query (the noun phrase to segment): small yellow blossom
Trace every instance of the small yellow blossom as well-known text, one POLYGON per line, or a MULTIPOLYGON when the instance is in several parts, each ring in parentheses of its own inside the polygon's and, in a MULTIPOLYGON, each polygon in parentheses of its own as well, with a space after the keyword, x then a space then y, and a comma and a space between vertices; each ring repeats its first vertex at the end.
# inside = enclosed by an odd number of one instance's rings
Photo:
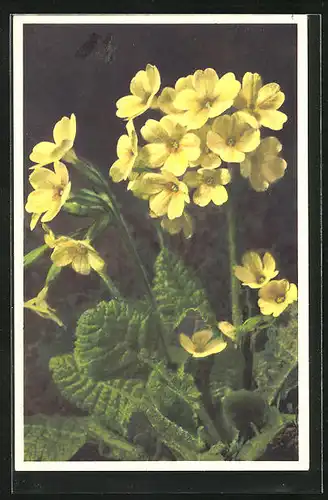
POLYGON ((51 221, 58 213, 68 198, 71 190, 71 184, 66 166, 59 161, 54 163, 54 171, 41 167, 33 171, 29 178, 29 180, 35 191, 29 194, 25 208, 27 212, 33 214, 30 225, 31 230, 33 230, 42 214, 41 222, 46 222, 51 221))
POLYGON ((29 300, 24 303, 24 307, 29 309, 35 312, 40 316, 46 319, 52 320, 52 321, 56 322, 59 326, 63 326, 63 322, 59 319, 56 313, 55 309, 51 308, 46 301, 48 291, 48 287, 44 287, 35 298, 29 300))
POLYGON ((188 75, 187 77, 183 77, 178 79, 175 85, 175 88, 169 87, 165 87, 162 91, 157 100, 157 103, 161 111, 168 115, 173 115, 176 121, 177 121, 182 125, 187 125, 186 120, 186 111, 182 110, 176 108, 173 103, 178 92, 187 89, 193 89, 192 80, 192 75, 188 75))
POLYGON ((147 63, 146 69, 138 71, 137 73, 131 81, 130 88, 131 95, 125 96, 121 98, 116 102, 117 110, 116 115, 121 118, 131 119, 140 115, 152 106, 155 94, 159 91, 161 81, 159 72, 156 66, 147 63))
POLYGON ((185 210, 181 217, 176 218, 172 220, 165 216, 161 221, 161 227, 165 230, 171 235, 175 235, 182 232, 185 238, 188 239, 192 236, 193 232, 193 222, 191 217, 185 210))
POLYGON ((188 88, 177 92, 176 96, 173 102, 174 107, 182 111, 186 111, 186 121, 189 129, 199 129, 206 123, 208 119, 218 116, 232 106, 234 100, 240 89, 240 82, 236 81, 234 73, 228 73, 219 78, 215 70, 211 68, 203 70, 197 70, 192 77, 192 89, 188 88))
POLYGON ((212 124, 212 128, 207 135, 207 145, 209 149, 220 156, 224 162, 239 163, 245 160, 245 153, 255 150, 260 143, 260 131, 253 128, 240 117, 237 112, 232 115, 226 115, 216 118, 212 124))
POLYGON ((203 207, 207 205, 212 201, 216 205, 221 205, 228 200, 228 194, 226 188, 223 186, 230 182, 231 178, 229 170, 225 168, 220 168, 215 170, 202 168, 195 172, 189 172, 184 176, 183 180, 190 188, 197 188, 193 195, 193 200, 196 205, 203 207))
POLYGON ((54 142, 40 142, 34 147, 30 156, 30 160, 37 164, 32 167, 32 169, 47 165, 60 160, 70 151, 73 146, 76 134, 76 118, 74 114, 71 114, 70 118, 64 116, 61 120, 57 122, 53 130, 53 134, 54 142))
POLYGON ((254 289, 263 287, 265 285, 276 276, 279 272, 276 268, 275 258, 268 252, 265 253, 262 260, 258 252, 250 251, 243 255, 242 260, 242 266, 235 266, 234 271, 235 275, 242 283, 244 285, 254 289))
POLYGON ((89 240, 75 240, 67 237, 63 237, 56 240, 55 246, 51 256, 51 259, 57 267, 63 267, 71 265, 74 270, 79 274, 88 275, 92 267, 97 273, 101 273, 104 269, 105 263, 98 253, 90 244, 89 240))
POLYGON ((200 129, 196 131, 196 135, 200 138, 201 144, 200 149, 201 147, 201 153, 199 157, 194 161, 190 161, 190 167, 195 167, 199 166, 202 168, 216 168, 220 166, 222 162, 220 157, 209 149, 207 145, 207 134, 211 127, 206 124, 200 129))
POLYGON ((263 86, 261 76, 256 73, 247 72, 243 77, 242 88, 239 94, 235 99, 234 106, 239 109, 245 120, 249 122, 251 126, 256 127, 263 125, 273 130, 278 130, 282 129, 283 125, 287 120, 287 115, 278 111, 285 99, 284 93, 280 91, 280 86, 276 83, 270 83, 263 86))
POLYGON ((278 154, 281 150, 282 146, 278 139, 274 137, 267 137, 261 141, 260 145, 253 151, 246 155, 245 160, 240 165, 240 171, 242 176, 249 179, 249 181, 254 190, 259 192, 267 190, 270 185, 279 179, 284 176, 287 165, 286 161, 278 156, 278 154))
POLYGON ((159 217, 165 215, 171 220, 182 216, 185 206, 185 204, 190 202, 188 191, 186 184, 178 180, 174 175, 166 171, 164 171, 160 174, 145 173, 142 177, 133 187, 138 193, 138 197, 143 193, 144 198, 148 197, 150 210, 159 217))
POLYGON ((236 329, 232 324, 227 321, 222 321, 218 323, 218 327, 223 334, 227 337, 234 341, 236 340, 236 329))
POLYGON ((181 346, 189 353, 194 357, 200 358, 204 357, 221 352, 227 347, 227 343, 221 339, 217 338, 212 340, 213 334, 212 330, 203 330, 194 333, 191 338, 183 333, 180 334, 179 338, 181 346))
POLYGON ((126 127, 128 134, 122 135, 119 139, 117 145, 117 154, 118 158, 110 168, 110 175, 114 182, 120 182, 123 180, 127 180, 131 173, 137 157, 138 155, 138 140, 132 119, 127 123, 126 127))
POLYGON ((150 143, 142 147, 141 155, 148 166, 155 168, 163 167, 163 170, 170 172, 177 176, 183 175, 188 167, 190 161, 195 160, 200 154, 200 139, 193 133, 187 132, 187 129, 178 123, 172 118, 165 116, 159 122, 152 119, 147 121, 145 125, 141 128, 141 133, 145 140, 150 143))
POLYGON ((272 280, 262 288, 259 291, 259 298, 258 303, 260 310, 263 315, 272 315, 275 317, 279 316, 290 304, 297 300, 297 285, 290 283, 285 279, 281 280, 272 280))

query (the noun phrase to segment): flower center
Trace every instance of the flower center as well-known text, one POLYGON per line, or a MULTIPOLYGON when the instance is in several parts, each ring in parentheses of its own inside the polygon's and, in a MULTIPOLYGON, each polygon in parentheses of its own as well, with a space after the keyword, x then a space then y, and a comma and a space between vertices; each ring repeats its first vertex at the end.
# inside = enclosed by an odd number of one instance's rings
POLYGON ((52 200, 55 201, 61 198, 63 194, 64 191, 63 186, 59 186, 55 188, 52 196, 52 200))
POLYGON ((179 145, 178 141, 174 140, 171 143, 171 151, 174 152, 178 150, 179 146, 179 145))
POLYGON ((230 138, 227 139, 226 144, 230 147, 232 147, 236 145, 236 141, 235 138, 230 137, 230 138))
POLYGON ((179 190, 178 186, 175 183, 171 182, 167 184, 167 189, 173 192, 178 192, 179 190))
POLYGON ((282 296, 278 296, 275 301, 279 304, 284 302, 286 299, 285 295, 280 295, 282 296))
POLYGON ((215 183, 215 181, 213 177, 209 177, 205 179, 205 183, 210 186, 213 186, 215 183))
POLYGON ((262 275, 260 276, 259 276, 257 280, 258 284, 262 284, 264 283, 266 278, 262 275))
POLYGON ((207 109, 211 109, 212 105, 212 102, 210 101, 205 101, 204 103, 204 107, 207 109))
POLYGON ((88 249, 83 245, 80 243, 78 243, 77 246, 77 253, 80 255, 86 255, 88 253, 88 249))
POLYGON ((197 353, 201 353, 205 351, 205 347, 207 346, 200 345, 196 345, 195 348, 195 352, 197 353))

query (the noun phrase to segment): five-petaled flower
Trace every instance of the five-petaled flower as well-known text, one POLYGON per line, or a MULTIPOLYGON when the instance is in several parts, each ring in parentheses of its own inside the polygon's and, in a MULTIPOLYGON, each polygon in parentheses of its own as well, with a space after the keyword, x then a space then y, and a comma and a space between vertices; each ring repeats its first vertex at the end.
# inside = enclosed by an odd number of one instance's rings
POLYGON ((161 81, 159 72, 156 66, 147 63, 146 69, 138 71, 131 81, 130 86, 131 95, 125 96, 121 98, 116 102, 117 110, 116 115, 121 118, 130 119, 139 116, 152 106, 155 95, 159 90, 161 81))
POLYGON ((163 167, 163 170, 170 172, 177 176, 183 175, 188 167, 190 161, 194 160, 200 156, 200 139, 193 133, 187 132, 187 129, 175 121, 174 118, 165 116, 159 122, 150 118, 141 129, 141 133, 144 139, 149 143, 142 148, 141 152, 141 156, 150 167, 156 168, 163 167))
POLYGON ((162 173, 160 174, 145 173, 140 180, 137 180, 132 188, 133 191, 136 190, 138 195, 149 199, 149 207, 152 212, 159 217, 165 215, 171 220, 182 216, 184 210, 185 204, 190 202, 187 185, 183 182, 179 181, 174 175, 166 171, 162 171, 162 173))
POLYGON ((278 110, 285 100, 285 96, 277 83, 269 83, 263 86, 261 76, 256 73, 247 72, 243 77, 241 90, 234 102, 234 106, 239 109, 245 120, 249 122, 252 127, 264 126, 274 130, 281 130, 284 124, 287 120, 287 115, 278 110))
POLYGON ((36 297, 25 302, 24 303, 24 307, 33 311, 43 318, 51 320, 55 322, 60 326, 63 326, 63 322, 58 317, 55 310, 49 306, 46 300, 48 291, 48 287, 46 285, 39 293, 36 297))
POLYGON ((223 186, 230 182, 231 178, 229 170, 225 168, 220 168, 215 170, 203 168, 195 172, 187 172, 182 180, 191 188, 197 188, 193 194, 193 200, 196 205, 203 207, 207 205, 212 201, 217 206, 224 204, 228 199, 228 194, 226 188, 223 186))
POLYGON ((251 127, 237 112, 232 115, 227 115, 221 116, 215 119, 210 130, 207 135, 207 145, 209 149, 220 156, 224 162, 238 163, 244 161, 245 157, 245 153, 252 151, 260 144, 260 131, 251 127))
POLYGON ((215 70, 211 68, 203 70, 197 70, 192 76, 192 82, 193 88, 188 88, 177 92, 173 104, 175 108, 186 112, 185 118, 189 129, 199 129, 206 123, 209 118, 213 118, 218 116, 232 106, 233 102, 239 91, 241 84, 235 78, 234 73, 228 73, 219 78, 215 70))
POLYGON ((246 155, 245 160, 240 165, 240 171, 242 176, 249 179, 251 185, 254 190, 259 192, 267 190, 270 185, 279 179, 284 176, 285 171, 288 163, 277 155, 281 151, 282 146, 278 139, 274 137, 267 137, 261 141, 260 145, 253 151, 246 155))
POLYGON ((117 154, 118 158, 113 164, 110 169, 110 175, 114 182, 120 182, 123 180, 127 180, 131 173, 137 157, 138 155, 138 138, 134 126, 132 119, 127 123, 126 127, 128 134, 122 135, 119 139, 117 145, 117 154))
POLYGON ((263 315, 272 315, 275 317, 279 316, 290 304, 297 300, 297 285, 290 283, 285 279, 281 280, 272 280, 262 288, 259 291, 259 296, 258 303, 260 310, 263 315))
POLYGON ((276 268, 275 258, 268 252, 265 253, 262 260, 258 252, 250 251, 244 254, 242 258, 242 266, 235 266, 234 271, 235 276, 241 281, 243 285, 248 286, 253 289, 260 288, 267 284, 271 280, 278 275, 279 271, 276 268))
POLYGON ((193 334, 191 338, 186 335, 182 332, 179 336, 180 343, 183 348, 194 357, 200 358, 221 352, 226 348, 227 344, 224 340, 217 338, 213 339, 213 332, 210 330, 201 330, 193 334))
POLYGON ((51 221, 58 213, 68 198, 71 190, 71 184, 66 166, 59 161, 54 163, 54 171, 41 167, 34 170, 29 177, 29 181, 35 190, 29 194, 25 208, 27 212, 33 214, 31 219, 30 228, 33 230, 42 214, 41 222, 46 222, 51 221))
POLYGON ((192 80, 192 74, 178 79, 175 85, 175 88, 169 87, 165 87, 162 91, 157 100, 157 104, 160 110, 169 116, 172 115, 176 121, 183 125, 187 125, 186 117, 186 113, 184 110, 178 109, 173 105, 177 93, 187 89, 193 89, 192 80))
POLYGON ((64 116, 61 120, 57 122, 53 130, 53 134, 54 142, 40 142, 34 147, 30 156, 30 160, 37 164, 30 168, 35 169, 63 159, 66 154, 70 151, 73 146, 76 134, 76 118, 74 114, 71 114, 70 118, 64 116))
POLYGON ((90 244, 89 240, 77 240, 67 237, 61 237, 56 240, 53 251, 51 255, 51 259, 56 266, 60 267, 71 266, 78 274, 88 275, 92 268, 98 273, 102 273, 105 267, 105 263, 98 253, 90 244))

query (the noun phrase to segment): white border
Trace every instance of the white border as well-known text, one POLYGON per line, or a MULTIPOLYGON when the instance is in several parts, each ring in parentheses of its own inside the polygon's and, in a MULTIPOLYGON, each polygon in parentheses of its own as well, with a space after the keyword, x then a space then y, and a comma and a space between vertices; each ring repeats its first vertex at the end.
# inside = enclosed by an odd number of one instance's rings
POLYGON ((308 132, 307 15, 174 15, 133 14, 127 15, 34 15, 13 15, 13 42, 14 160, 14 302, 15 306, 14 327, 14 344, 15 366, 14 374, 15 402, 14 427, 15 431, 15 471, 207 471, 211 470, 224 471, 297 471, 309 469, 309 349, 308 345, 309 331, 309 281, 308 270, 309 266, 308 245, 308 132), (298 33, 297 39, 298 77, 298 215, 298 278, 299 300, 298 334, 299 338, 299 389, 299 431, 299 461, 263 462, 201 462, 195 461, 151 462, 24 462, 23 453, 24 446, 23 439, 24 368, 23 279, 23 248, 24 222, 23 173, 24 164, 23 146, 23 24, 147 24, 296 24, 298 33))

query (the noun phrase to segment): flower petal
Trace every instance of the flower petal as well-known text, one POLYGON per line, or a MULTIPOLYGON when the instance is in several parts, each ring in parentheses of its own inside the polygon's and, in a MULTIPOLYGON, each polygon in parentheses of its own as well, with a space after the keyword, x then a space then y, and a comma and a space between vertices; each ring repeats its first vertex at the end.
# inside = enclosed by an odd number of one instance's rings
POLYGON ((55 265, 59 267, 63 267, 69 265, 72 261, 76 254, 76 248, 69 242, 64 242, 66 243, 62 243, 55 247, 55 248, 51 255, 51 259, 54 263, 55 265))
POLYGON ((88 253, 88 257, 89 265, 97 272, 101 272, 104 270, 105 264, 104 260, 101 257, 96 251, 89 251, 88 253))
POLYGON ((193 343, 190 338, 186 335, 182 333, 179 336, 179 340, 181 345, 188 353, 193 354, 195 351, 195 347, 193 343))
POLYGON ((257 252, 249 251, 244 254, 242 258, 242 262, 244 266, 244 267, 248 268, 251 272, 262 273, 263 269, 263 264, 260 256, 257 252))
POLYGON ((193 133, 186 133, 182 138, 180 141, 179 145, 184 151, 189 161, 194 161, 199 157, 201 152, 200 147, 200 140, 198 136, 193 133))
POLYGON ((259 90, 258 95, 256 102, 256 107, 260 108, 264 110, 275 110, 279 108, 283 103, 285 99, 284 93, 280 91, 280 86, 276 83, 270 83, 265 85, 259 90))
POLYGON ((165 143, 169 138, 168 134, 162 124, 156 120, 152 119, 148 119, 145 124, 141 129, 141 134, 147 142, 154 142, 165 143))
POLYGON ((170 153, 165 143, 150 143, 143 147, 141 151, 142 156, 150 167, 156 168, 160 167, 164 164, 170 153))
POLYGON ((172 193, 166 190, 163 190, 157 194, 151 196, 150 200, 149 201, 149 206, 150 208, 156 215, 161 216, 166 214, 168 210, 168 208, 172 195, 172 193))
POLYGON ((287 121, 287 115, 279 111, 273 110, 259 110, 260 119, 260 123, 264 126, 273 130, 280 130, 283 128, 283 124, 287 121))
POLYGON ((56 145, 60 145, 64 141, 69 141, 73 144, 75 139, 76 133, 76 118, 73 113, 70 118, 64 116, 61 120, 57 122, 53 130, 53 135, 56 145))
POLYGON ((47 211, 52 204, 53 191, 50 189, 38 189, 29 194, 25 208, 28 213, 41 213, 47 211))
POLYGON ((58 185, 58 179, 54 171, 42 167, 34 170, 31 174, 29 178, 30 183, 34 189, 52 189, 58 185))
POLYGON ((208 68, 204 70, 197 70, 194 74, 192 78, 193 87, 194 87, 196 91, 202 98, 207 97, 211 97, 219 80, 218 76, 215 70, 211 68, 208 68))
POLYGON ((234 73, 230 72, 222 76, 216 85, 215 91, 219 96, 221 101, 233 101, 239 92, 241 87, 241 83, 236 79, 234 73))
POLYGON ((244 152, 244 153, 249 152, 250 152, 256 149, 260 143, 260 130, 258 129, 254 130, 256 129, 249 128, 249 129, 245 131, 238 141, 237 146, 238 150, 244 152))
POLYGON ((195 332, 192 336, 191 339, 195 346, 198 347, 205 347, 205 346, 210 340, 213 336, 213 334, 212 330, 206 329, 208 330, 203 330, 195 332))
POLYGON ((212 186, 210 186, 206 184, 201 184, 196 190, 193 195, 193 200, 195 204, 202 207, 206 206, 211 202, 212 198, 212 190, 213 190, 212 186))
POLYGON ((239 266, 235 266, 234 269, 234 273, 237 278, 238 279, 246 285, 247 285, 256 281, 256 277, 255 276, 250 270, 245 268, 246 267, 239 266))
POLYGON ((227 347, 227 343, 221 339, 213 339, 206 345, 206 349, 203 354, 205 356, 207 356, 221 352, 227 347))
POLYGON ((174 193, 171 197, 169 201, 167 213, 169 219, 171 220, 176 218, 182 216, 185 204, 185 195, 182 193, 174 193))
POLYGON ((143 113, 148 107, 148 105, 143 103, 143 102, 138 96, 128 95, 130 96, 125 96, 119 99, 116 103, 117 108, 116 115, 121 118, 133 118, 143 113))
POLYGON ((54 163, 54 167, 55 173, 58 179, 57 181, 57 185, 66 186, 69 182, 69 177, 68 170, 64 163, 58 161, 54 163))
POLYGON ((134 163, 134 158, 131 159, 131 160, 127 162, 119 159, 111 166, 110 171, 110 175, 114 183, 121 182, 122 180, 126 180, 129 176, 132 170, 134 163))
POLYGON ((256 101, 257 97, 259 91, 262 86, 262 80, 260 75, 257 73, 246 72, 242 80, 242 86, 241 90, 235 100, 234 105, 237 109, 248 108, 254 106, 256 101))
POLYGON ((41 142, 36 145, 33 149, 29 157, 29 159, 35 163, 39 164, 39 166, 43 166, 53 162, 58 159, 54 153, 56 149, 56 144, 50 142, 41 142))
POLYGON ((184 150, 182 151, 177 151, 170 154, 167 158, 164 164, 163 169, 172 173, 176 176, 180 176, 184 174, 188 167, 188 159, 186 154, 184 150))
POLYGON ((184 177, 183 180, 184 184, 185 182, 189 187, 194 188, 198 187, 201 183, 202 181, 202 177, 196 172, 187 172, 184 177))
POLYGON ((186 89, 179 92, 177 93, 175 98, 173 102, 174 107, 180 110, 199 110, 200 106, 197 93, 195 90, 191 89, 186 89))
POLYGON ((91 273, 90 272, 91 268, 89 263, 88 254, 84 254, 86 255, 78 255, 74 256, 72 263, 72 268, 78 273, 83 275, 87 275, 91 273))
POLYGON ((269 273, 273 273, 275 271, 276 267, 276 263, 274 257, 268 252, 266 252, 263 257, 263 266, 265 271, 269 273))
POLYGON ((227 191, 225 187, 221 185, 212 188, 211 192, 211 196, 212 200, 215 205, 219 206, 225 203, 228 199, 228 195, 227 191))
POLYGON ((31 218, 30 225, 30 229, 33 230, 35 228, 38 221, 41 216, 41 214, 39 213, 33 213, 31 218))

